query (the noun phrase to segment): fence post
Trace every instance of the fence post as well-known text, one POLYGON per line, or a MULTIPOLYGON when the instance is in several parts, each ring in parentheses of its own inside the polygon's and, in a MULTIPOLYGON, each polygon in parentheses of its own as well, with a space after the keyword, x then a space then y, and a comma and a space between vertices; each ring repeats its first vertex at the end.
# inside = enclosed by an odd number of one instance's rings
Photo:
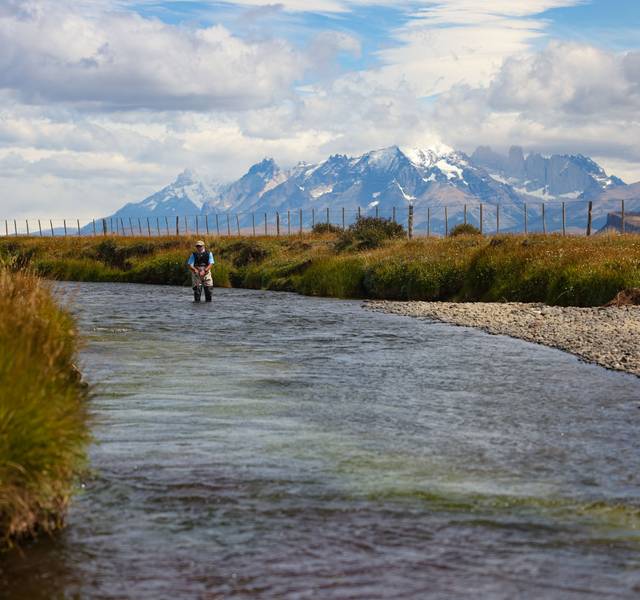
POLYGON ((396 209, 395 205, 392 209, 392 220, 395 224, 396 222, 396 209))
POLYGON ((257 236, 256 235, 255 222, 255 213, 252 213, 252 229, 253 237, 257 236))
POLYGON ((545 205, 546 204, 542 203, 542 218, 543 234, 545 234, 546 236, 547 231, 546 224, 546 220, 545 205))
POLYGON ((17 222, 14 218, 14 235, 17 236, 17 222))
POLYGON ((165 219, 165 223, 167 235, 170 235, 169 226, 168 217, 166 216, 163 218, 165 219))
POLYGON ((361 219, 361 208, 359 205, 357 208, 357 218, 358 220, 361 219))
POLYGON ((379 207, 380 206, 376 205, 375 210, 375 215, 377 219, 379 216, 379 207))
POLYGON ((301 207, 299 210, 299 234, 302 235, 303 231, 303 210, 301 207))
POLYGON ((276 236, 279 237, 280 235, 280 216, 278 211, 276 211, 276 236))
POLYGON ((621 233, 624 234, 626 233, 625 212, 625 202, 623 198, 621 201, 621 233))
POLYGON ((343 205, 342 210, 342 229, 345 230, 345 209, 343 205))
POLYGON ((82 235, 81 234, 80 229, 80 223, 78 218, 77 220, 77 224, 78 236, 82 235))
POLYGON ((413 235, 413 223, 414 209, 413 204, 410 204, 408 208, 408 239, 412 239, 413 235))
POLYGON ((484 204, 480 203, 479 208, 479 224, 480 234, 483 235, 483 205, 484 204))
POLYGON ((330 222, 330 210, 328 206, 326 209, 326 223, 329 224, 330 222))
POLYGON ((106 236, 107 234, 108 229, 107 228, 107 223, 105 218, 101 219, 102 223, 103 236, 106 236))
POLYGON ((231 236, 230 223, 230 217, 228 212, 226 213, 227 231, 227 236, 229 237, 231 236))
POLYGON ((500 230, 500 206, 498 203, 496 206, 496 234, 499 234, 500 230))
POLYGON ((54 228, 52 223, 52 219, 50 219, 50 225, 52 238, 53 237, 55 236, 54 232, 54 228))
POLYGON ((526 236, 528 233, 528 224, 527 209, 527 205, 525 202, 523 206, 524 210, 524 232, 526 236))
POLYGON ((431 229, 431 214, 430 207, 427 207, 427 237, 430 237, 431 229))
POLYGON ((207 235, 211 234, 210 233, 209 228, 208 214, 206 214, 205 217, 205 227, 207 235))
POLYGON ((150 237, 152 236, 151 232, 150 219, 149 217, 146 218, 147 222, 147 227, 148 237, 150 237))
POLYGON ((448 211, 447 206, 444 207, 445 223, 445 237, 448 237, 448 211))
POLYGON ((185 227, 184 228, 185 234, 187 234, 189 233, 188 228, 188 218, 185 214, 184 219, 184 223, 185 227))
POLYGON ((5 220, 5 231, 7 238, 9 234, 8 233, 8 220, 5 220))
POLYGON ((467 225, 467 206, 468 205, 464 204, 464 215, 463 219, 464 225, 467 225))
POLYGON ((93 236, 95 237, 97 234, 96 224, 95 219, 92 219, 93 231, 93 236))
POLYGON ((562 202, 562 235, 565 236, 566 234, 566 217, 565 206, 565 202, 562 202))
POLYGON ((28 219, 25 220, 26 224, 26 228, 27 236, 31 235, 30 234, 29 228, 29 224, 28 219))
POLYGON ((176 216, 176 225, 175 223, 176 229, 176 236, 179 236, 179 216, 176 216))
POLYGON ((199 231, 199 218, 197 214, 196 216, 195 226, 196 228, 196 237, 200 238, 199 231))
POLYGON ((217 235, 220 236, 219 218, 219 216, 217 212, 215 216, 216 223, 216 227, 217 235))
POLYGON ((67 236, 67 232, 66 219, 64 219, 63 222, 64 231, 64 235, 65 237, 67 236))
POLYGON ((160 225, 159 216, 157 216, 156 219, 156 223, 158 235, 159 237, 161 234, 160 229, 160 225))
MULTIPOLYGON (((41 226, 41 222, 39 218, 38 220, 38 225, 40 237, 43 237, 42 227, 41 226)), ((94 231, 95 229, 95 220, 94 222, 94 231)))
POLYGON ((238 214, 236 212, 236 221, 238 236, 242 235, 241 234, 240 231, 240 227, 239 218, 238 214))
POLYGON ((139 233, 139 235, 142 236, 142 231, 141 218, 139 217, 137 218, 139 233))
MULTIPOLYGON (((134 235, 133 228, 133 224, 132 219, 130 216, 129 218, 130 232, 132 236, 134 235)), ((124 226, 123 228, 123 235, 124 233, 124 226)))
POLYGON ((268 225, 267 218, 267 214, 265 211, 264 216, 264 235, 267 236, 268 234, 268 225))
POLYGON ((315 226, 315 208, 312 208, 312 230, 315 226))
POLYGON ((291 221, 290 210, 287 210, 287 230, 289 237, 291 234, 291 221))
POLYGON ((587 228, 586 235, 589 236, 591 235, 592 225, 592 201, 589 201, 588 206, 588 213, 587 228))

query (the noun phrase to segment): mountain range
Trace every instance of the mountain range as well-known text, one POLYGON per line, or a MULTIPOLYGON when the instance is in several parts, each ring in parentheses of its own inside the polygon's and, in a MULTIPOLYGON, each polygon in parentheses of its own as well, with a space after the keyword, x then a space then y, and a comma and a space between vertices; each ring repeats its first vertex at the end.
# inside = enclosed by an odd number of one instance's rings
MULTIPOLYGON (((508 230, 522 226, 523 205, 527 203, 533 220, 540 214, 541 204, 594 200, 594 219, 606 219, 607 209, 598 206, 598 199, 610 201, 620 198, 640 201, 640 192, 617 177, 608 175, 597 163, 583 155, 554 155, 547 157, 537 153, 525 154, 521 147, 513 146, 506 156, 493 151, 490 147, 480 146, 471 156, 441 144, 426 148, 406 149, 395 146, 369 152, 356 157, 337 154, 318 164, 300 163, 291 169, 282 169, 273 159, 267 158, 254 165, 238 180, 228 183, 206 181, 191 170, 184 170, 174 182, 140 202, 127 204, 110 217, 168 217, 225 213, 241 214, 245 224, 249 214, 315 208, 320 211, 345 209, 352 216, 358 210, 390 217, 394 207, 402 211, 412 203, 416 216, 416 226, 425 220, 426 208, 432 209, 434 227, 443 220, 443 207, 447 206, 451 217, 457 219, 466 203, 475 216, 470 221, 477 220, 477 204, 500 205, 501 229, 508 230)), ((587 214, 574 203, 574 210, 567 210, 569 226, 582 227, 587 214)), ((547 211, 551 226, 558 220, 558 210, 547 211)))

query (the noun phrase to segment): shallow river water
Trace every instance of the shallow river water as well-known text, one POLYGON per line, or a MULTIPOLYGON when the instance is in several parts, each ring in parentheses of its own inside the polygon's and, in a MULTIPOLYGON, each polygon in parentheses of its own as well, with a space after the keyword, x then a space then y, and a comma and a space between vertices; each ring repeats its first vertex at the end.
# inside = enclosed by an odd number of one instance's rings
POLYGON ((256 291, 217 290, 213 305, 192 305, 188 289, 116 284, 62 284, 59 291, 72 303, 86 341, 82 354, 82 370, 96 387, 92 402, 95 442, 90 451, 92 468, 70 510, 67 529, 60 535, 0 559, 0 597, 17 598, 416 598, 637 598, 640 594, 640 379, 585 364, 559 351, 472 330, 362 310, 359 303, 256 291))

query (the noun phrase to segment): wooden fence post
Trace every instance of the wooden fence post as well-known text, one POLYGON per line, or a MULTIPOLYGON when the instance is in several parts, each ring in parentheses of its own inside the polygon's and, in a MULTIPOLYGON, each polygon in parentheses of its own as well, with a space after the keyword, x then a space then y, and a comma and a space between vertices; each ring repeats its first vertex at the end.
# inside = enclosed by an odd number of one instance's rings
POLYGON ((378 218, 379 218, 379 207, 377 204, 375 207, 375 217, 378 218))
POLYGON ((499 234, 500 230, 500 206, 498 203, 496 206, 496 234, 499 234))
POLYGON ((188 218, 185 214, 184 219, 184 233, 187 234, 189 233, 188 226, 188 218))
POLYGON ((343 205, 342 210, 342 229, 345 230, 345 209, 343 205))
POLYGON ((142 236, 142 230, 141 219, 139 216, 137 219, 138 225, 139 235, 142 236))
POLYGON ((410 204, 408 208, 408 225, 407 229, 408 233, 408 239, 412 239, 413 235, 413 226, 414 208, 413 204, 410 204))
POLYGON ((312 230, 315 226, 315 208, 312 208, 312 230))
POLYGON ((483 235, 483 205, 484 204, 480 203, 479 208, 479 224, 480 234, 483 235))
POLYGON ((291 234, 291 219, 290 210, 287 210, 287 232, 290 237, 291 234))
POLYGON ((526 236, 528 233, 528 224, 527 209, 527 205, 525 202, 523 206, 524 210, 524 232, 526 236))
POLYGON ((545 205, 546 204, 542 203, 542 218, 543 234, 547 235, 545 234, 547 233, 546 220, 545 205))
POLYGON ((240 229, 239 216, 236 212, 236 221, 238 236, 242 235, 241 234, 240 229))
POLYGON ((467 225, 467 206, 468 205, 464 204, 464 214, 463 219, 464 225, 467 225))
POLYGON ((5 233, 8 238, 9 233, 8 235, 8 220, 5 220, 5 233))
POLYGON ((227 231, 227 236, 229 237, 231 236, 230 221, 230 217, 228 212, 226 213, 227 231))
POLYGON ((626 233, 625 212, 625 202, 623 198, 621 201, 621 233, 624 234, 626 233))
POLYGON ((219 216, 217 212, 215 216, 216 223, 216 227, 217 235, 220 236, 219 218, 219 216))
POLYGON ((301 207, 299 210, 299 234, 302 235, 303 231, 303 210, 301 207))
MULTIPOLYGON (((42 220, 38 219, 38 224, 40 237, 43 237, 43 234, 41 225, 41 221, 42 220)), ((95 229, 95 220, 94 222, 94 231, 95 229)))
POLYGON ((447 206, 444 207, 445 223, 445 237, 448 237, 448 211, 447 206))
POLYGON ((165 216, 164 219, 165 219, 165 223, 167 235, 170 235, 169 225, 168 216, 165 216))
POLYGON ((361 208, 359 205, 357 208, 357 219, 360 220, 361 218, 361 208))
POLYGON ((146 218, 147 224, 147 229, 148 237, 150 237, 152 236, 150 222, 150 218, 148 217, 146 218))
POLYGON ((396 223, 396 206, 392 207, 392 220, 395 224, 396 223))
POLYGON ((67 232, 66 219, 64 219, 63 222, 64 231, 64 235, 65 237, 67 236, 67 232))
POLYGON ((205 227, 207 235, 207 237, 210 233, 209 227, 208 214, 206 214, 205 217, 205 227))
POLYGON ((431 214, 430 207, 427 207, 427 237, 430 237, 431 231, 431 214))
POLYGON ((176 236, 179 236, 180 234, 179 228, 180 230, 179 223, 179 216, 176 216, 176 224, 175 222, 176 230, 176 236))
POLYGON ((330 222, 330 209, 328 206, 326 209, 326 223, 329 224, 330 222))
POLYGON ((196 216, 195 226, 196 230, 196 237, 200 238, 199 229, 199 217, 197 214, 196 216))
POLYGON ((267 218, 267 214, 265 211, 264 216, 264 235, 267 236, 268 234, 268 225, 267 218))
MULTIPOLYGON (((130 216, 129 218, 130 232, 132 236, 134 235, 133 228, 133 224, 132 219, 130 216)), ((124 233, 124 227, 123 229, 123 235, 124 233)))
POLYGON ((107 222, 105 218, 103 218, 102 221, 103 235, 106 236, 107 236, 108 231, 107 222))
POLYGON ((252 213, 252 227, 253 237, 257 236, 256 235, 255 220, 255 213, 252 213))
POLYGON ((565 236, 566 234, 566 215, 565 202, 562 202, 562 235, 565 236))
POLYGON ((160 225, 159 216, 157 216, 156 219, 156 223, 158 235, 159 237, 161 234, 160 229, 160 225))
POLYGON ((78 236, 82 235, 81 234, 80 229, 81 229, 80 227, 80 223, 78 218, 77 220, 77 226, 78 236))
POLYGON ((54 228, 52 223, 52 219, 50 219, 50 225, 52 238, 53 237, 55 236, 54 232, 54 228))
POLYGON ((93 236, 95 237, 97 235, 97 231, 95 219, 92 219, 93 231, 93 236))
POLYGON ((276 211, 276 236, 279 237, 280 235, 280 216, 278 211, 276 211))
POLYGON ((589 236, 591 235, 592 225, 592 201, 589 201, 588 206, 588 213, 587 226, 586 235, 589 236))
POLYGON ((26 228, 27 236, 31 235, 30 234, 29 225, 28 219, 25 220, 26 224, 26 228))

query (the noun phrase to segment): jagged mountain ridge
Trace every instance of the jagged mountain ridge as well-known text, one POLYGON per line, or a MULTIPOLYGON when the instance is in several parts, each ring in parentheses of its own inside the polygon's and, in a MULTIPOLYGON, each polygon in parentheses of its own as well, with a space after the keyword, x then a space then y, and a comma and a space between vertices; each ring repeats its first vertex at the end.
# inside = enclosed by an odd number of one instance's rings
POLYGON ((512 147, 507 156, 503 156, 486 147, 479 147, 471 156, 443 145, 419 149, 402 149, 397 146, 372 151, 356 157, 337 154, 318 164, 301 163, 288 170, 281 169, 273 159, 266 159, 254 165, 239 180, 223 185, 207 182, 190 171, 183 172, 176 181, 139 203, 129 203, 113 216, 166 216, 208 214, 222 212, 249 213, 272 212, 278 210, 323 208, 373 211, 377 209, 384 215, 389 215, 393 207, 401 208, 413 204, 419 213, 421 208, 450 206, 452 215, 465 204, 472 206, 482 203, 501 205, 504 226, 508 228, 522 211, 523 202, 538 204, 542 201, 591 199, 608 192, 629 187, 616 177, 607 175, 602 168, 589 158, 581 155, 555 155, 548 157, 533 153, 525 157, 521 148, 512 147))

